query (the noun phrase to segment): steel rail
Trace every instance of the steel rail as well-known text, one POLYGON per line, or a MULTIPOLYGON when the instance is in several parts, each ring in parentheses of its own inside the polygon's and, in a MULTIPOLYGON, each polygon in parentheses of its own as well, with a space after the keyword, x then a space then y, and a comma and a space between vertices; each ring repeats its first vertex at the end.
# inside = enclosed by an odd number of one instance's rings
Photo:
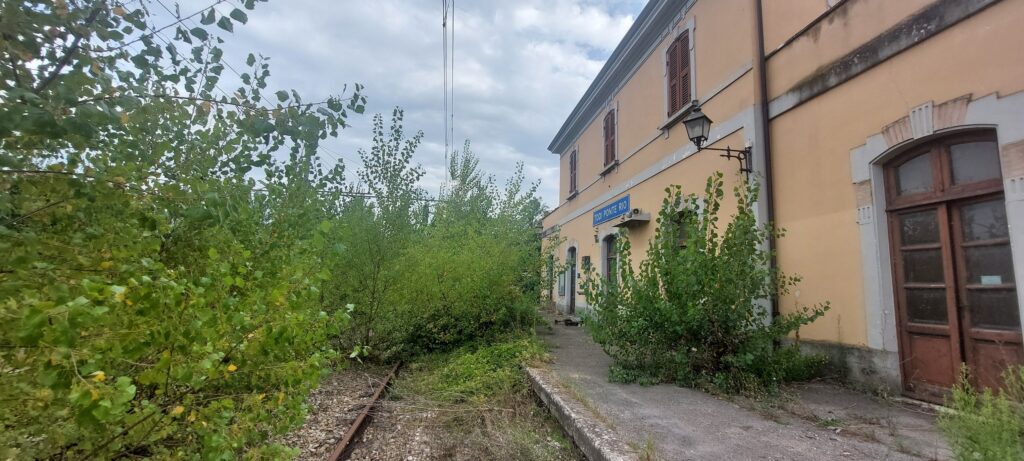
POLYGON ((385 393, 391 381, 396 375, 402 363, 400 362, 394 365, 390 372, 372 396, 371 400, 367 403, 339 442, 335 447, 328 459, 330 461, 344 461, 348 460, 355 446, 355 442, 363 432, 368 424, 372 421, 373 416, 372 412, 380 399, 385 393))

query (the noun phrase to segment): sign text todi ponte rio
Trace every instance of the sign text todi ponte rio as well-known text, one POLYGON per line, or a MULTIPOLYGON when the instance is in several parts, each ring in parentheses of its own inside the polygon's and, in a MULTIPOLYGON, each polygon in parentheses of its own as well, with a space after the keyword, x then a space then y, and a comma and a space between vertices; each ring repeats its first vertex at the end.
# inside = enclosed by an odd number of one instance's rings
POLYGON ((596 226, 620 216, 630 211, 630 196, 627 195, 593 212, 593 225, 596 226))

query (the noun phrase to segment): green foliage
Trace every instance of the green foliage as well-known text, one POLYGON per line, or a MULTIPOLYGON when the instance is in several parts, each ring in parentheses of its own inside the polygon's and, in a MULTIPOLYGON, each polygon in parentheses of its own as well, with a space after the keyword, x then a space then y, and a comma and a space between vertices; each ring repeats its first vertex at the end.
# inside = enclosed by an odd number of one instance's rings
POLYGON ((801 356, 796 346, 776 347, 775 342, 820 316, 828 309, 828 303, 778 317, 768 324, 764 300, 784 293, 800 279, 772 271, 769 265, 771 254, 762 246, 773 230, 757 224, 753 208, 758 192, 755 186, 735 188, 736 212, 725 225, 720 218, 724 195, 722 177, 720 172, 708 179, 704 196, 683 195, 678 186, 668 188, 659 215, 657 233, 637 270, 630 262, 629 238, 618 238, 618 276, 612 281, 597 277, 591 268, 582 286, 593 312, 585 319, 588 330, 614 360, 610 379, 648 383, 668 381, 690 386, 703 386, 729 392, 774 388, 781 381, 806 378, 823 359, 801 356), (679 236, 686 235, 686 244, 681 246, 679 236))
POLYGON ((996 393, 989 389, 977 390, 970 383, 966 369, 962 372, 960 382, 953 390, 947 404, 949 411, 941 412, 938 422, 958 460, 978 460, 989 461, 1017 459, 1024 459, 1024 367, 1018 366, 1004 371, 1002 388, 996 393))
POLYGON ((455 348, 464 343, 495 337, 534 326, 541 274, 540 243, 536 228, 542 209, 535 186, 525 187, 521 164, 503 190, 497 189, 492 178, 481 172, 467 142, 465 150, 451 156, 450 182, 437 201, 425 201, 426 194, 412 186, 423 172, 409 165, 420 135, 406 141, 401 133, 401 115, 397 112, 387 133, 377 119, 374 148, 363 156, 367 169, 359 174, 375 198, 371 201, 350 203, 343 212, 342 227, 335 239, 346 247, 344 262, 333 269, 338 285, 331 295, 361 307, 354 312, 353 323, 358 334, 350 340, 379 360, 455 348), (432 216, 427 205, 433 204, 432 216))
POLYGON ((270 66, 250 54, 240 87, 228 95, 217 86, 225 67, 218 29, 228 31, 248 18, 241 10, 224 17, 212 8, 201 10, 201 25, 188 31, 180 20, 166 27, 149 23, 147 11, 106 2, 3 1, 0 93, 0 254, 0 393, 0 458, 97 458, 137 457, 224 459, 275 457, 284 453, 280 447, 263 446, 268 437, 302 421, 305 395, 336 355, 328 340, 347 324, 348 310, 323 299, 321 287, 340 252, 327 240, 345 188, 342 167, 325 170, 316 154, 320 141, 345 126, 348 112, 362 112, 365 99, 359 92, 308 104, 292 91, 289 105, 262 105, 270 66))
MULTIPOLYGON (((366 101, 358 84, 351 93, 309 103, 293 90, 268 90, 269 65, 265 57, 249 54, 231 92, 223 91, 225 63, 222 35, 249 21, 246 11, 209 8, 176 16, 170 24, 151 24, 147 2, 4 0, 0 12, 0 249, 0 445, 0 458, 122 458, 226 459, 286 457, 288 450, 265 441, 302 421, 307 394, 343 350, 354 358, 381 358, 454 347, 481 338, 495 338, 530 323, 537 287, 539 242, 534 228, 542 210, 534 188, 524 188, 521 168, 504 192, 496 189, 469 154, 453 160, 453 182, 430 212, 427 194, 415 185, 424 172, 410 162, 422 135, 405 139, 398 109, 387 131, 381 117, 374 118, 373 149, 363 153, 358 185, 346 182, 342 163, 326 169, 319 156, 320 143, 346 126, 349 115, 363 113, 366 101)), ((244 9, 252 10, 257 0, 243 0, 244 9)))
POLYGON ((430 371, 415 375, 408 386, 417 395, 428 396, 441 402, 485 404, 496 396, 515 394, 525 390, 527 384, 521 367, 546 358, 546 353, 543 347, 534 337, 515 337, 488 344, 469 344, 449 353, 435 354, 426 358, 418 365, 430 371))

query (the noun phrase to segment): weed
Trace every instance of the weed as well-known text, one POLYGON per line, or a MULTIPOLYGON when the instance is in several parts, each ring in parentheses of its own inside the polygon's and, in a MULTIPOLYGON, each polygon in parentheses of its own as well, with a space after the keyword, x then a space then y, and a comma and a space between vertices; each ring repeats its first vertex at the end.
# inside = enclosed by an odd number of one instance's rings
POLYGON ((430 409, 430 425, 441 427, 449 435, 439 442, 445 459, 522 460, 569 460, 578 458, 571 443, 543 407, 539 406, 530 390, 522 367, 547 359, 546 351, 535 338, 518 336, 493 343, 478 343, 462 347, 452 352, 428 355, 409 366, 393 392, 393 397, 402 399, 401 406, 413 409, 430 409))
POLYGON ((971 385, 966 369, 962 372, 960 382, 953 390, 950 398, 947 403, 951 411, 942 412, 939 417, 939 425, 946 436, 957 459, 962 460, 997 460, 1024 459, 1024 367, 1013 367, 1003 374, 1003 387, 996 393, 989 389, 979 391, 971 385))

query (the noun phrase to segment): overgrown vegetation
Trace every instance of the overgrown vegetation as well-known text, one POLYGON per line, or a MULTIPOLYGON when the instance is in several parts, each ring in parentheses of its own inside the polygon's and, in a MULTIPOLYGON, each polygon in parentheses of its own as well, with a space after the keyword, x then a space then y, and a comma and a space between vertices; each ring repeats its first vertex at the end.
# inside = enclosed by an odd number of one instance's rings
POLYGON ((1016 365, 1003 373, 1003 386, 996 392, 990 389, 979 390, 971 385, 966 369, 962 374, 959 384, 954 387, 947 403, 949 410, 940 413, 939 424, 958 460, 979 460, 986 461, 1024 459, 1024 367, 1016 365))
POLYGON ((610 372, 612 380, 644 382, 672 382, 730 392, 770 389, 784 381, 809 378, 824 362, 821 357, 801 355, 796 345, 778 346, 774 343, 824 314, 829 304, 806 307, 795 313, 779 316, 768 323, 764 300, 785 293, 800 280, 769 269, 770 253, 763 244, 773 231, 779 238, 783 233, 757 224, 753 208, 758 192, 755 186, 735 188, 736 211, 725 224, 722 218, 723 178, 720 172, 708 179, 703 197, 683 194, 678 186, 668 188, 658 217, 656 237, 651 241, 645 259, 634 270, 628 238, 618 238, 617 277, 611 280, 597 277, 591 269, 583 285, 588 304, 594 309, 585 322, 589 332, 615 361, 610 372))
POLYGON ((578 459, 570 442, 548 416, 545 409, 536 403, 521 367, 546 360, 546 352, 535 338, 527 336, 513 336, 491 342, 470 344, 448 353, 437 353, 426 356, 403 372, 392 395, 396 409, 432 409, 438 415, 430 419, 432 423, 439 423, 448 436, 434 438, 445 446, 440 447, 446 459, 499 460, 543 460, 578 459))
POLYGON ((0 253, 0 426, 0 458, 108 459, 126 457, 193 459, 282 458, 290 453, 265 441, 302 421, 304 398, 341 354, 389 358, 496 337, 531 321, 526 308, 535 289, 536 241, 532 228, 541 206, 519 173, 501 193, 467 153, 452 163, 454 184, 435 203, 414 185, 423 172, 410 162, 421 136, 405 139, 397 109, 388 132, 379 116, 375 121, 374 144, 355 183, 346 181, 343 165, 324 167, 321 143, 347 126, 347 117, 364 111, 366 100, 359 85, 346 94, 308 103, 295 91, 268 92, 269 65, 264 57, 249 54, 238 74, 227 79, 221 35, 244 23, 256 0, 243 0, 241 10, 222 4, 175 16, 169 24, 153 24, 146 3, 4 0, 0 14, 0 253), (224 82, 237 79, 239 86, 225 93, 224 82))
POLYGON ((387 360, 428 352, 450 349, 468 341, 495 337, 509 331, 527 329, 537 320, 536 306, 540 284, 540 245, 535 226, 543 210, 534 185, 526 185, 520 164, 503 190, 497 187, 493 178, 482 173, 468 143, 462 153, 456 152, 450 160, 449 173, 451 180, 436 201, 425 202, 426 194, 410 183, 423 173, 409 162, 420 137, 405 140, 396 120, 387 134, 377 120, 374 150, 362 154, 367 169, 360 177, 377 199, 353 204, 347 208, 336 239, 350 249, 345 260, 331 270, 339 282, 335 295, 339 301, 367 307, 354 311, 354 335, 348 341, 356 354, 387 360))

